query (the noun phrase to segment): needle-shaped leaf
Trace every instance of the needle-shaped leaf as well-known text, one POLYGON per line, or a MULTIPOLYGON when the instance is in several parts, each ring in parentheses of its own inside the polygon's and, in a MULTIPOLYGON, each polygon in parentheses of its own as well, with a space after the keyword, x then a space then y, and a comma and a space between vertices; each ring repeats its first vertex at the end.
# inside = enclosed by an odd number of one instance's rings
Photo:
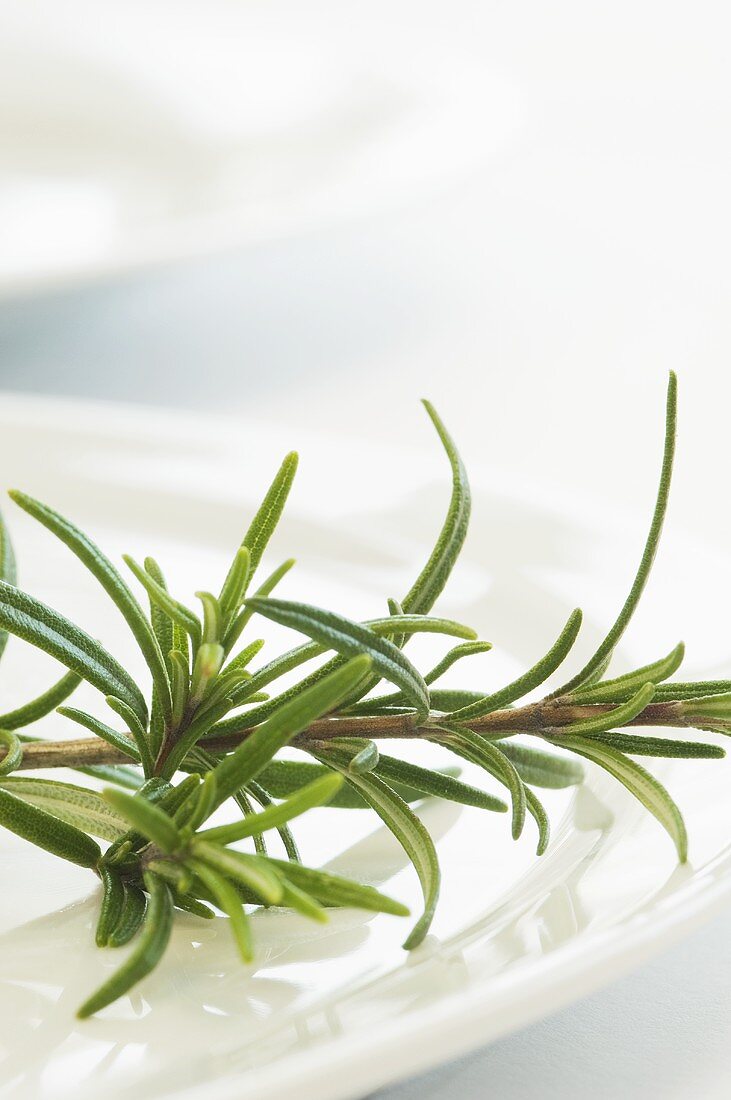
MULTIPOLYGON (((292 568, 295 564, 295 559, 289 558, 275 569, 255 591, 254 595, 259 598, 268 596, 292 568)), ((245 608, 240 610, 229 626, 224 641, 224 647, 228 653, 233 647, 248 623, 253 616, 254 612, 245 608)))
POLYGON ((593 735, 592 739, 630 755, 638 755, 661 758, 706 759, 721 759, 727 754, 721 746, 703 742, 671 739, 667 738, 609 732, 593 735))
POLYGON ((510 740, 501 740, 499 746, 501 751, 515 766, 523 781, 530 785, 548 789, 561 789, 580 783, 583 778, 583 769, 580 763, 570 758, 520 744, 510 740))
POLYGON ((64 700, 70 696, 80 682, 81 677, 75 673, 68 672, 42 694, 10 712, 0 715, 0 728, 12 730, 23 728, 37 721, 57 708, 64 700))
POLYGON ((716 680, 712 681, 680 682, 661 683, 656 687, 655 701, 680 700, 686 700, 731 692, 731 680, 716 680))
POLYGON ((18 798, 83 831, 108 841, 115 841, 127 831, 127 822, 95 791, 69 783, 20 775, 0 779, 0 786, 18 798))
POLYGON ((290 452, 285 457, 242 541, 242 546, 248 549, 250 557, 250 576, 254 574, 281 516, 297 470, 298 458, 296 452, 290 452))
POLYGON ((4 776, 9 774, 15 770, 21 764, 23 756, 23 751, 22 744, 19 738, 12 730, 0 729, 0 776, 4 776))
POLYGON ((279 750, 313 721, 334 709, 358 680, 370 670, 371 662, 368 656, 359 656, 321 681, 281 706, 232 753, 223 759, 215 770, 217 785, 217 801, 219 805, 257 776, 279 750))
POLYGON ((526 792, 524 784, 515 766, 500 750, 497 746, 469 730, 454 726, 441 725, 429 739, 443 745, 459 756, 481 767, 500 781, 509 791, 512 803, 512 839, 518 839, 523 831, 526 809, 526 792))
POLYGON ((155 768, 148 741, 146 728, 139 720, 134 712, 124 701, 112 696, 106 696, 105 701, 112 711, 124 721, 134 739, 146 777, 152 775, 155 768))
MULTIPOLYGON (((170 653, 174 647, 172 619, 150 598, 149 603, 150 621, 170 680, 172 676, 170 653)), ((158 755, 164 736, 166 722, 172 722, 172 710, 163 708, 157 687, 153 683, 150 726, 150 750, 153 757, 158 755)), ((167 589, 164 575, 158 563, 152 557, 146 557, 144 561, 144 569, 161 588, 167 589)), ((169 683, 168 692, 171 697, 170 707, 172 708, 172 685, 169 683)))
POLYGON ((376 772, 400 793, 405 789, 428 796, 438 797, 461 804, 502 813, 507 811, 507 805, 500 799, 465 783, 447 774, 418 766, 381 753, 376 772))
POLYGON ((46 505, 19 491, 13 490, 10 495, 14 502, 44 526, 70 549, 100 583, 127 622, 148 666, 164 712, 169 716, 171 704, 168 678, 164 659, 150 623, 129 587, 112 563, 92 541, 71 522, 46 505))
POLYGON ((109 947, 121 947, 128 943, 137 933, 145 916, 147 908, 147 894, 134 883, 124 882, 124 898, 118 922, 109 935, 108 942, 109 947))
POLYGON ((334 613, 300 603, 269 599, 247 600, 247 606, 254 605, 258 613, 276 622, 305 634, 317 643, 335 651, 348 658, 366 654, 370 657, 375 671, 398 687, 415 708, 417 725, 425 720, 429 712, 429 699, 428 690, 420 674, 400 649, 387 639, 376 635, 367 627, 334 613))
POLYGON ((191 610, 171 596, 165 587, 160 584, 129 555, 123 555, 123 559, 133 574, 145 588, 151 601, 155 603, 168 617, 190 636, 196 648, 200 643, 202 634, 200 621, 191 610))
POLYGON ((577 735, 581 736, 602 733, 630 722, 647 706, 654 696, 655 688, 654 684, 646 683, 629 700, 593 717, 561 728, 561 737, 565 731, 570 736, 577 735))
POLYGON ((578 688, 571 696, 572 701, 582 704, 591 704, 609 702, 622 702, 628 699, 640 688, 649 682, 656 685, 665 680, 677 670, 682 662, 684 654, 684 646, 681 641, 666 657, 621 676, 586 687, 578 688))
POLYGON ((244 911, 242 902, 238 893, 225 877, 201 860, 190 860, 190 868, 200 879, 214 897, 218 906, 229 918, 231 931, 242 961, 249 964, 254 958, 253 944, 249 920, 244 911))
POLYGON ((7 788, 9 778, 2 781, 3 786, 0 790, 0 824, 17 835, 54 855, 84 867, 95 867, 101 855, 99 845, 82 831, 9 792, 7 788))
POLYGON ((432 922, 439 894, 440 872, 437 854, 433 841, 425 826, 410 808, 386 782, 372 773, 359 775, 350 773, 348 754, 340 750, 329 750, 326 758, 313 754, 320 760, 339 770, 376 812, 401 845, 415 868, 421 885, 424 901, 423 913, 402 946, 408 950, 417 947, 424 939, 432 922))
POLYGON ((182 846, 182 837, 175 823, 167 813, 156 805, 138 794, 132 795, 115 788, 106 788, 103 793, 104 799, 138 831, 150 840, 165 853, 171 854, 182 846))
MULTIPOLYGON (((293 834, 288 824, 277 826, 277 830, 289 859, 297 862, 301 862, 299 850, 293 834)), ((253 796, 263 809, 269 808, 274 801, 270 793, 260 782, 251 780, 247 786, 246 791, 253 796)), ((253 834, 255 845, 259 854, 265 854, 263 835, 259 834, 253 834), (257 844, 257 838, 261 844, 257 844)))
POLYGON ((227 624, 239 607, 246 590, 250 569, 250 556, 248 547, 242 545, 236 553, 219 595, 219 603, 224 620, 227 624))
POLYGON ((568 694, 585 684, 599 666, 611 655, 624 633, 640 600, 650 574, 658 546, 667 509, 674 460, 677 412, 677 377, 672 371, 669 376, 666 405, 665 437, 660 479, 652 519, 638 569, 626 600, 616 620, 601 643, 580 671, 554 692, 554 697, 568 694))
POLYGON ((132 951, 120 968, 78 1009, 77 1016, 83 1019, 98 1012, 122 996, 151 972, 160 960, 167 946, 172 929, 173 917, 173 900, 169 887, 158 876, 147 874, 144 880, 150 899, 144 919, 141 933, 132 951))
POLYGON ((545 809, 540 801, 530 789, 526 787, 525 791, 526 799, 526 807, 528 811, 534 819, 538 828, 538 841, 536 851, 537 856, 543 855, 547 848, 550 841, 550 822, 545 809))
POLYGON ((254 892, 265 904, 276 905, 282 901, 283 889, 280 877, 261 856, 226 849, 217 845, 195 839, 193 846, 194 857, 201 860, 228 878, 232 878, 254 892))
POLYGON ((107 742, 128 755, 133 759, 139 760, 139 750, 137 746, 128 735, 119 732, 94 716, 72 707, 59 707, 57 713, 79 724, 107 742))
POLYGON ((447 514, 435 546, 426 564, 410 590, 401 602, 406 612, 423 614, 429 611, 444 588, 461 550, 467 533, 471 508, 471 497, 469 483, 466 471, 454 443, 441 420, 430 402, 424 401, 424 406, 439 436, 450 463, 452 474, 452 491, 447 514))
POLYGON ((115 695, 129 704, 143 723, 147 718, 146 704, 140 690, 125 670, 100 644, 57 612, 19 589, 0 581, 0 626, 49 654, 97 688, 105 695, 115 695))
POLYGON ((602 744, 591 737, 562 737, 561 746, 582 756, 604 769, 627 788, 663 826, 675 844, 680 862, 685 862, 687 858, 687 834, 681 813, 664 787, 641 766, 613 747, 602 744))
POLYGON ((119 922, 124 905, 125 893, 122 877, 112 868, 102 863, 99 868, 103 891, 102 902, 96 930, 96 944, 100 947, 107 946, 111 933, 119 922))
POLYGON ((524 674, 500 690, 455 711, 449 717, 449 723, 461 723, 469 721, 506 706, 519 699, 542 684, 559 666, 564 660, 575 642, 582 620, 581 610, 575 609, 569 617, 559 637, 543 658, 524 674))
MULTIPOLYGON (((16 563, 12 543, 2 515, 0 513, 0 579, 12 585, 16 584, 16 563)), ((8 634, 7 630, 0 630, 0 655, 1 657, 7 643, 8 634)))
POLYGON ((426 683, 430 685, 439 679, 458 661, 473 655, 489 652, 492 648, 492 643, 478 640, 461 643, 450 650, 424 677, 426 683))
MULTIPOLYGON (((326 774, 329 769, 321 765, 303 761, 274 760, 259 773, 259 779, 276 798, 285 798, 320 775, 326 774)), ((369 806, 354 789, 345 784, 331 799, 327 806, 345 809, 365 809, 369 806)), ((433 792, 411 785, 401 784, 389 778, 389 783, 404 800, 410 802, 418 801, 433 792)), ((460 768, 448 767, 427 773, 437 778, 456 778, 460 773, 460 768)), ((475 790, 475 796, 482 796, 483 792, 475 790)), ((492 801, 492 796, 483 796, 492 801)), ((497 804, 501 800, 494 799, 497 804)))
POLYGON ((331 772, 318 778, 281 803, 269 806, 261 812, 247 817, 240 821, 231 824, 215 827, 198 834, 199 839, 224 844, 229 844, 269 829, 277 828, 310 809, 327 803, 343 783, 342 776, 331 772))
POLYGON ((289 881, 308 893, 323 905, 338 907, 350 907, 399 916, 409 916, 408 907, 382 894, 373 887, 323 871, 267 857, 267 862, 284 874, 289 881))

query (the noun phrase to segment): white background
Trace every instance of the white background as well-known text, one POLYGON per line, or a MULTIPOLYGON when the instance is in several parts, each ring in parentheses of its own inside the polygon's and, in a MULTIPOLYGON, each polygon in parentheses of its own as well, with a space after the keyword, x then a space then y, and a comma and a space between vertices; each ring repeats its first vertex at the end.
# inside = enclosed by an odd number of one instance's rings
MULTIPOLYGON (((383 58, 442 52, 447 74, 482 66, 499 93, 473 105, 474 162, 447 183, 409 188, 370 213, 317 224, 238 250, 37 295, 17 295, 0 303, 0 385, 7 388, 240 412, 290 426, 294 447, 300 422, 328 436, 338 461, 360 463, 381 439, 398 437, 415 449, 432 443, 416 401, 422 394, 435 400, 469 459, 518 475, 549 493, 554 485, 591 493, 596 500, 648 509, 658 461, 665 372, 674 367, 681 381, 680 449, 671 524, 696 529, 731 550, 728 483, 731 346, 731 73, 724 3, 455 3, 339 5, 335 24, 369 29, 363 64, 377 69, 383 58), (503 110, 510 123, 496 129, 495 114, 503 110)), ((384 1092, 391 1099, 497 1096, 505 1098, 726 1097, 731 1091, 731 921, 727 916, 615 986, 458 1064, 384 1092)), ((719 578, 717 616, 731 610, 731 575, 719 578)))

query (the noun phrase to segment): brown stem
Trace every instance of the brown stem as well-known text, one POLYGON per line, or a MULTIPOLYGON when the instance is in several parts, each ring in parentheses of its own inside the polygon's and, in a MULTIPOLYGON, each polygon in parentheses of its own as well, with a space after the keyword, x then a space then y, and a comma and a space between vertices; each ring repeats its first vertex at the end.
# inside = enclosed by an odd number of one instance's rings
MULTIPOLYGON (((469 723, 469 728, 477 732, 494 735, 524 732, 560 743, 560 728, 613 710, 612 704, 568 705, 556 699, 517 708, 492 712, 469 723)), ((439 723, 439 715, 433 715, 428 725, 415 727, 411 715, 328 718, 315 722, 293 742, 305 748, 309 740, 325 740, 342 736, 359 736, 373 739, 392 738, 410 739, 428 736, 439 723)), ((60 741, 38 741, 23 745, 23 758, 18 770, 63 767, 81 767, 99 764, 121 764, 134 762, 125 753, 97 737, 60 741)), ((630 722, 629 726, 687 727, 690 723, 683 717, 682 704, 674 702, 662 702, 649 705, 630 722)), ((205 738, 202 744, 214 751, 231 750, 253 733, 256 727, 205 738)))

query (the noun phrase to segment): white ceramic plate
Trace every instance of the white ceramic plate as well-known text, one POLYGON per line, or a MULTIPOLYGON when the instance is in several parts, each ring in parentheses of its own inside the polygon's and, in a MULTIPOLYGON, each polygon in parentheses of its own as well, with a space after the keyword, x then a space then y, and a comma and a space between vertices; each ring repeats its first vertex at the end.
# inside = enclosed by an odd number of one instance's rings
MULTIPOLYGON (((5 833, 0 839, 0 1043, 5 1049, 0 1082, 8 1096, 37 1100, 206 1097, 266 1100, 295 1092, 300 1099, 344 1100, 456 1055, 573 1000, 647 958, 718 908, 731 892, 731 827, 724 813, 730 776, 726 761, 654 765, 687 814, 692 861, 678 869, 668 838, 621 788, 592 770, 579 790, 548 794, 555 835, 547 855, 537 861, 530 827, 517 845, 509 839, 504 818, 426 800, 419 811, 437 841, 444 871, 443 896, 431 936, 408 958, 401 950, 405 921, 342 911, 324 928, 275 911, 255 915, 257 959, 248 970, 237 963, 224 919, 206 922, 180 917, 165 961, 130 997, 81 1025, 73 1010, 120 959, 92 945, 97 891, 87 872, 70 868, 5 833)), ((4 484, 19 484, 71 514, 111 552, 154 553, 164 565, 175 592, 187 599, 200 584, 214 588, 277 460, 291 444, 272 427, 75 403, 7 397, 0 413, 0 467, 4 484)), ((498 644, 492 653, 475 659, 468 680, 489 690, 546 649, 579 596, 587 612, 585 652, 620 601, 644 533, 644 521, 628 524, 543 492, 528 498, 514 485, 495 487, 481 470, 474 471, 475 517, 463 563, 442 602, 443 611, 470 622, 498 644)), ((345 608, 355 617, 380 614, 386 594, 405 590, 428 550, 447 498, 447 473, 436 449, 427 457, 379 449, 333 462, 332 443, 300 436, 303 470, 271 555, 298 554, 286 593, 345 608)), ((729 644, 713 615, 713 585, 728 561, 674 530, 660 559, 646 613, 640 615, 623 658, 653 659, 675 642, 680 621, 696 667, 718 675, 729 644)), ((125 662, 139 668, 126 628, 75 560, 44 531, 16 512, 9 515, 20 559, 21 583, 81 621, 125 662)), ((305 859, 360 876, 418 907, 419 889, 396 843, 365 814, 318 810, 298 830, 305 859)), ((55 673, 52 662, 10 640, 0 679, 0 707, 9 707, 55 673)), ((427 661, 440 647, 434 638, 421 640, 417 655, 427 661)), ((44 723, 49 735, 71 734, 55 716, 44 723)), ((273 644, 285 643, 285 631, 270 631, 273 644)))
POLYGON ((515 92, 501 79, 453 50, 438 31, 414 33, 412 16, 392 5, 358 10, 325 0, 303 5, 286 0, 251 3, 154 0, 113 5, 74 0, 42 10, 18 0, 0 3, 0 240, 0 294, 16 295, 305 231, 407 200, 462 174, 475 159, 493 151, 516 126, 515 92))

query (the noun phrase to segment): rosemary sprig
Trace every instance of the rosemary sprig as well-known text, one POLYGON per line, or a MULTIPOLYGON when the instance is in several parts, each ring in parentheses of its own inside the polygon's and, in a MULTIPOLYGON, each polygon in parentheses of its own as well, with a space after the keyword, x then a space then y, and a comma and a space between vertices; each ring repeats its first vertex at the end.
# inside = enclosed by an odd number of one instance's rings
POLYGON ((687 858, 687 836, 681 813, 666 790, 633 757, 717 758, 725 754, 719 745, 627 731, 638 727, 691 728, 731 734, 731 681, 671 682, 685 655, 681 643, 665 657, 611 679, 607 668, 646 585, 665 516, 674 455, 677 381, 669 376, 663 464, 651 526, 629 595, 605 638, 580 671, 536 700, 530 699, 564 663, 580 631, 581 613, 574 610, 554 643, 523 675, 491 693, 438 686, 446 670, 492 648, 468 627, 431 614, 464 544, 471 509, 468 479, 457 449, 431 404, 424 403, 450 463, 452 489, 447 514, 426 564, 403 600, 388 599, 388 617, 357 623, 340 612, 270 595, 294 564, 288 559, 248 594, 292 486, 298 457, 288 454, 245 533, 217 595, 201 590, 197 612, 174 597, 156 560, 123 558, 150 603, 146 611, 111 560, 70 521, 22 492, 11 492, 12 499, 69 548, 95 577, 126 622, 149 669, 150 686, 139 685, 111 654, 79 626, 16 586, 14 553, 0 518, 0 655, 10 633, 55 657, 68 670, 58 682, 28 703, 0 717, 0 824, 54 855, 94 870, 103 886, 96 940, 101 948, 135 944, 116 973, 78 1011, 84 1017, 101 1010, 150 973, 166 950, 176 909, 208 920, 218 910, 227 915, 238 954, 248 964, 255 957, 247 906, 285 906, 320 922, 332 906, 358 906, 368 911, 407 915, 404 906, 371 887, 301 865, 290 825, 317 806, 373 810, 404 848, 421 882, 424 907, 403 946, 415 949, 431 927, 441 878, 435 843, 410 804, 428 795, 503 814, 508 804, 491 791, 462 782, 458 767, 428 768, 381 753, 383 739, 425 740, 482 769, 509 797, 512 836, 519 838, 529 816, 537 827, 539 855, 549 844, 549 819, 533 788, 561 788, 582 782, 582 759, 605 770, 636 796, 671 836, 681 862, 687 858), (238 640, 258 615, 304 635, 303 643, 257 666, 262 639, 238 640), (460 639, 429 672, 421 673, 404 651, 410 638, 421 631, 460 639), (92 737, 48 742, 18 731, 54 710, 85 728, 92 737), (105 718, 62 704, 82 679, 100 691, 110 711, 105 718), (111 784, 104 791, 28 775, 32 769, 66 766, 111 784), (269 857, 265 837, 278 829, 289 859, 269 857), (323 657, 325 661, 282 690, 281 678, 323 657), (235 806, 235 818, 225 824, 208 824, 223 803, 235 806), (511 740, 518 733, 543 743, 540 748, 511 740), (306 758, 282 759, 279 754, 288 745, 306 758), (253 837, 254 853, 237 846, 253 837))

